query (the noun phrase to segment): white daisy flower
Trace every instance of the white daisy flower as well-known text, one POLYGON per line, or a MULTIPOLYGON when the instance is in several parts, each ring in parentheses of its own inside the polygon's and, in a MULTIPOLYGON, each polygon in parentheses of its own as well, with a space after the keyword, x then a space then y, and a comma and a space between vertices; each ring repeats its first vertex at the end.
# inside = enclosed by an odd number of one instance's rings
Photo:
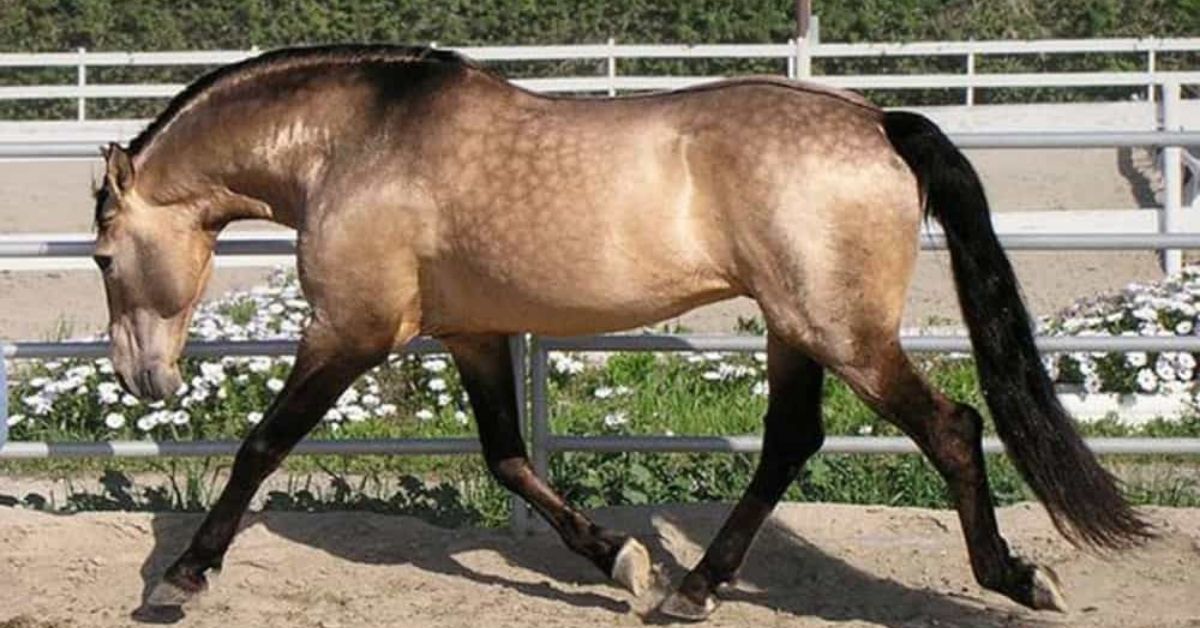
POLYGON ((1138 372, 1137 379, 1138 387, 1145 392, 1152 392, 1158 387, 1158 379, 1153 371, 1147 368, 1143 368, 1138 372))
POLYGON ((610 413, 605 416, 603 420, 604 425, 609 428, 615 428, 628 424, 627 414, 623 412, 616 412, 614 413, 610 413))
POLYGON ((433 373, 439 373, 445 370, 449 366, 445 359, 438 358, 432 358, 422 361, 422 368, 427 371, 433 373))
POLYGON ((114 412, 106 415, 104 419, 104 423, 109 429, 116 430, 120 429, 125 426, 126 420, 123 414, 114 412))
POLYGON ((1155 365, 1155 373, 1161 381, 1173 381, 1176 377, 1176 372, 1170 361, 1166 356, 1160 355, 1155 365))

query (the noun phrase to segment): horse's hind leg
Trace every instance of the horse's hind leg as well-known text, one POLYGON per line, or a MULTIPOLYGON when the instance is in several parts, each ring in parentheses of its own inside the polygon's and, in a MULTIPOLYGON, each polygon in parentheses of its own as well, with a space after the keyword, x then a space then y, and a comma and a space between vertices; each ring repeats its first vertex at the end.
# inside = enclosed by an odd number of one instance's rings
POLYGON ((340 346, 336 334, 318 326, 310 326, 298 349, 296 361, 283 388, 260 423, 249 433, 237 453, 229 480, 217 501, 193 537, 187 549, 167 570, 162 580, 145 600, 150 606, 179 606, 207 587, 206 571, 219 570, 224 556, 237 530, 240 519, 263 480, 274 471, 289 452, 320 420, 346 388, 359 376, 386 356, 386 349, 367 355, 348 352, 340 346))
POLYGON ((718 586, 733 579, 759 529, 810 456, 820 449, 824 439, 820 411, 824 368, 805 354, 785 344, 772 334, 768 338, 768 366, 769 402, 764 424, 763 452, 751 483, 698 564, 684 579, 679 589, 665 600, 660 608, 666 614, 683 619, 698 620, 707 617, 717 606, 715 592, 718 586))
POLYGON ((473 409, 485 459, 490 471, 501 484, 522 497, 556 530, 570 549, 587 558, 607 575, 638 595, 647 587, 650 575, 649 554, 636 539, 600 527, 569 505, 551 488, 535 475, 527 457, 524 440, 519 430, 518 409, 513 370, 507 338, 501 335, 473 336, 443 337, 457 365, 473 409))
POLYGON ((850 386, 879 413, 905 431, 918 445, 946 481, 957 510, 967 543, 973 573, 980 584, 1032 608, 1066 610, 1057 579, 1051 570, 1031 564, 1012 555, 998 529, 982 451, 982 419, 975 409, 965 404, 957 403, 930 389, 900 349, 898 338, 866 348, 860 355, 870 359, 833 367, 850 386))

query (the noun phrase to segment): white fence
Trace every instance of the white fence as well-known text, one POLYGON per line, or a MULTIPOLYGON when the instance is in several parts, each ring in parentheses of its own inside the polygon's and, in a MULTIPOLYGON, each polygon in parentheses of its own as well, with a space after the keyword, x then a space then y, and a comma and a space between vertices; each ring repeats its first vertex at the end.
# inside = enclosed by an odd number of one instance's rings
MULTIPOLYGON (((1045 148, 1136 146, 1164 147, 1162 164, 1166 189, 1164 206, 1145 230, 1134 233, 1006 234, 1001 238, 1008 249, 1158 249, 1164 251, 1168 270, 1178 269, 1180 248, 1200 248, 1200 220, 1182 211, 1184 154, 1180 146, 1200 145, 1200 131, 1185 131, 1173 112, 1180 101, 1180 84, 1200 84, 1200 72, 1157 72, 1156 54, 1200 51, 1200 39, 1171 39, 885 44, 823 44, 813 34, 806 40, 775 45, 667 46, 618 45, 469 48, 461 50, 476 59, 492 61, 603 60, 607 71, 603 76, 519 80, 535 90, 614 93, 627 90, 676 88, 719 77, 652 77, 619 75, 621 59, 669 58, 775 58, 785 62, 788 76, 809 76, 812 58, 880 56, 962 56, 963 74, 884 76, 818 76, 822 82, 853 88, 900 89, 943 88, 964 89, 964 103, 972 105, 976 88, 1007 87, 1144 86, 1147 99, 1156 98, 1162 86, 1163 130, 1092 133, 982 133, 953 135, 960 147, 1045 148), (987 74, 973 71, 980 55, 1109 53, 1144 53, 1147 65, 1143 71, 1039 74, 987 74)), ((550 429, 547 390, 547 355, 553 351, 764 351, 762 338, 637 335, 565 339, 534 337, 514 338, 523 411, 535 469, 544 476, 551 453, 571 451, 679 451, 756 452, 761 446, 757 436, 702 437, 675 436, 573 437, 554 435, 550 429)), ((78 79, 75 85, 0 86, 0 100, 61 98, 76 99, 78 119, 86 119, 88 98, 164 98, 174 95, 183 85, 100 85, 87 83, 87 67, 121 66, 215 65, 243 59, 257 51, 162 53, 96 53, 83 51, 59 54, 0 54, 0 67, 76 66, 78 79)), ((98 443, 9 442, 0 447, 0 459, 59 456, 231 455, 237 442, 158 443, 139 441, 98 443)), ((421 439, 374 441, 304 441, 296 450, 303 453, 374 454, 462 454, 480 451, 475 439, 421 439)), ((88 235, 55 236, 0 237, 0 262, 50 261, 54 264, 72 265, 92 254, 88 235)), ((1040 338, 1044 351, 1200 351, 1200 338, 1086 338, 1040 338)), ((0 141, 0 158, 95 157, 98 142, 57 135, 54 141, 0 141)), ((1148 454, 1200 454, 1200 439, 1095 439, 1088 442, 1099 453, 1148 454)), ((291 236, 224 237, 218 255, 277 260, 294 252, 291 236)), ((0 346, 3 358, 98 357, 107 353, 105 345, 94 343, 19 343, 0 346)), ((911 453, 917 450, 905 439, 844 437, 828 439, 823 451, 841 453, 911 453)), ((292 343, 192 343, 188 355, 283 355, 295 350, 292 343)), ((908 351, 969 351, 965 337, 905 337, 908 351)), ((0 431, 5 426, 7 393, 5 361, 0 359, 0 431)), ((438 351, 437 343, 421 340, 411 350, 423 352, 438 351)), ((522 527, 528 512, 522 506, 514 508, 514 524, 522 527)), ((944 244, 936 234, 922 243, 927 248, 941 248, 944 244)), ((988 440, 987 451, 1000 451, 998 442, 988 440)))
MULTIPOLYGON (((1200 38, 1168 38, 888 43, 821 43, 816 18, 808 37, 777 44, 653 45, 615 43, 574 45, 451 47, 475 59, 490 62, 596 61, 604 66, 600 75, 517 79, 513 82, 537 91, 614 94, 624 91, 672 89, 723 78, 718 76, 650 76, 621 74, 621 61, 653 59, 762 59, 779 61, 782 72, 792 78, 812 77, 826 84, 853 89, 900 90, 929 89, 961 89, 965 105, 976 103, 976 90, 992 88, 1102 87, 1139 86, 1147 100, 1155 99, 1155 86, 1167 82, 1200 85, 1200 70, 1160 71, 1158 58, 1165 54, 1200 53, 1200 38), (975 70, 987 57, 1078 55, 1082 54, 1121 54, 1142 56, 1145 64, 1137 71, 1120 72, 994 73, 975 70), (850 58, 931 57, 960 59, 958 73, 849 75, 845 74, 812 74, 813 59, 846 59, 850 58)), ((89 82, 88 68, 214 66, 243 60, 261 51, 93 52, 83 49, 65 53, 0 53, 0 71, 6 68, 75 68, 75 81, 71 84, 0 85, 0 100, 75 100, 77 120, 88 120, 88 99, 170 98, 185 86, 180 84, 99 84, 89 82)))

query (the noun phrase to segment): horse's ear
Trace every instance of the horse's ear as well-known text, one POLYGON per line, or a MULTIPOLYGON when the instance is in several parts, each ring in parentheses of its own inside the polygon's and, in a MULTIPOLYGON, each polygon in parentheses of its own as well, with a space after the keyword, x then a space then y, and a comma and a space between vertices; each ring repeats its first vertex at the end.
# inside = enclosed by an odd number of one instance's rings
POLYGON ((106 165, 106 179, 111 187, 121 192, 127 192, 132 184, 134 172, 131 160, 128 153, 118 143, 110 143, 103 149, 106 165))

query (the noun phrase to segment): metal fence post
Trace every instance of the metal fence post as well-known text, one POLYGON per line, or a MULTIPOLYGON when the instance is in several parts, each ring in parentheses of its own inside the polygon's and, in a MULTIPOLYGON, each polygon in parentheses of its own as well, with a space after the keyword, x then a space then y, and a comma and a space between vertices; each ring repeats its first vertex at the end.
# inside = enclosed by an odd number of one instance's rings
POLYGON ((974 84, 973 80, 976 72, 975 71, 976 59, 975 52, 972 48, 967 54, 966 63, 966 72, 968 79, 968 85, 966 91, 966 100, 965 105, 972 106, 975 101, 974 84))
MULTIPOLYGON (((79 56, 77 68, 77 85, 81 90, 86 86, 87 80, 86 49, 81 47, 76 50, 79 56)), ((86 119, 86 99, 81 93, 77 100, 77 120, 82 121, 86 119)))
POLYGON ((1155 91, 1156 83, 1155 79, 1156 65, 1156 52, 1153 48, 1147 51, 1147 69, 1150 79, 1147 85, 1147 102, 1154 102, 1155 98, 1155 91))
POLYGON ((607 42, 607 55, 606 67, 608 82, 608 94, 610 97, 615 96, 617 92, 616 86, 617 60, 616 62, 615 39, 610 37, 607 42))
MULTIPOLYGON (((1160 223, 1160 232, 1168 234, 1177 232, 1181 218, 1180 213, 1182 205, 1182 150, 1179 145, 1165 147, 1162 154, 1164 196, 1162 217, 1160 223)), ((1162 131, 1181 130, 1178 113, 1180 97, 1180 84, 1173 80, 1162 83, 1162 131)), ((1168 274, 1176 274, 1182 270, 1182 252, 1177 249, 1164 249, 1162 253, 1163 269, 1168 274)))
MULTIPOLYGON (((536 475, 552 486, 549 464, 551 433, 549 423, 548 386, 548 353, 537 336, 531 336, 529 348, 530 379, 531 436, 532 464, 536 475)), ((531 517, 530 531, 542 531, 550 529, 541 519, 531 517)))
POLYGON ((794 60, 796 78, 804 79, 812 76, 811 58, 813 48, 819 44, 819 16, 813 15, 809 23, 808 32, 803 34, 795 40, 794 60))
MULTIPOLYGON (((527 378, 527 342, 524 334, 509 336, 510 353, 517 401, 519 430, 523 439, 528 435, 527 378)), ((528 533, 530 515, 528 506, 522 498, 514 493, 510 497, 510 528, 515 535, 522 535, 528 533)))
MULTIPOLYGON (((787 56, 786 63, 786 76, 790 79, 797 79, 797 55, 793 54, 787 56)), ((796 41, 794 38, 790 38, 787 43, 790 50, 796 51, 796 41)))
POLYGON ((2 448, 7 439, 8 433, 8 396, 9 392, 7 382, 7 361, 4 357, 3 345, 0 345, 0 448, 2 448))
POLYGON ((542 346, 538 336, 532 336, 529 348, 532 434, 532 460, 535 473, 549 483, 549 439, 550 435, 548 401, 548 353, 542 346))

